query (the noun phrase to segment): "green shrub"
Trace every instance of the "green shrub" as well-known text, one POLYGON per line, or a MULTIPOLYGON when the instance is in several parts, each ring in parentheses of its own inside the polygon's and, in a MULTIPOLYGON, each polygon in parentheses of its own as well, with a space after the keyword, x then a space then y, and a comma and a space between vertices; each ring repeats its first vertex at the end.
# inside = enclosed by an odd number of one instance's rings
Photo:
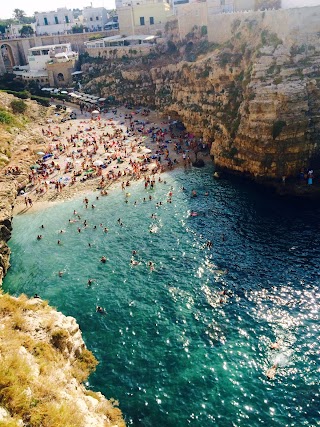
POLYGON ((167 45, 167 52, 170 54, 176 53, 177 52, 177 48, 175 44, 176 43, 174 43, 170 40, 168 40, 167 45))
POLYGON ((10 104, 11 108, 13 112, 13 113, 18 114, 22 114, 26 111, 27 107, 27 104, 22 100, 12 100, 10 104))
POLYGON ((45 98, 33 95, 31 96, 31 100, 37 101, 40 104, 46 107, 49 107, 50 106, 50 102, 45 98))
POLYGON ((13 95, 18 98, 23 99, 28 99, 30 95, 27 91, 15 91, 7 89, 3 89, 0 91, 3 91, 9 94, 13 95))
POLYGON ((207 26, 205 25, 204 24, 201 28, 201 35, 202 37, 207 35, 208 30, 207 32, 207 26))
POLYGON ((0 110, 0 123, 3 124, 10 125, 14 124, 14 118, 11 113, 8 113, 8 112, 4 110, 0 110))

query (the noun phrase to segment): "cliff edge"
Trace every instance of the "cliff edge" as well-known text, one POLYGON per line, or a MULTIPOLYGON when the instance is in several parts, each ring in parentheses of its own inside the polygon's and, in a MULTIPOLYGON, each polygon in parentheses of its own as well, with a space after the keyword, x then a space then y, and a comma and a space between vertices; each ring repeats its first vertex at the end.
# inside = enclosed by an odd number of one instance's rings
POLYGON ((51 308, 46 303, 37 298, 29 299, 23 295, 18 298, 0 294, 0 317, 1 321, 0 334, 0 421, 1 425, 20 426, 26 425, 44 427, 121 427, 125 426, 120 410, 116 407, 116 403, 109 401, 100 393, 95 393, 86 389, 82 383, 95 367, 97 363, 91 352, 87 350, 83 341, 79 327, 74 318, 65 316, 51 308))

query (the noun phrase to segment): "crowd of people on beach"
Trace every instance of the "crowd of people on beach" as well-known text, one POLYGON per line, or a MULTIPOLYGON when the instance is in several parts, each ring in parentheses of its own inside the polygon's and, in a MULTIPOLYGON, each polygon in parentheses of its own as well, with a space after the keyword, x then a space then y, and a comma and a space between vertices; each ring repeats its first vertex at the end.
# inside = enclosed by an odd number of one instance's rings
POLYGON ((131 180, 138 180, 147 174, 153 174, 172 169, 176 164, 181 163, 186 167, 191 166, 190 147, 195 143, 200 144, 195 137, 183 131, 178 131, 170 122, 152 123, 149 119, 150 110, 144 109, 139 111, 125 110, 121 109, 92 118, 81 117, 77 120, 71 120, 66 123, 55 123, 51 121, 42 128, 42 134, 48 143, 45 152, 39 152, 39 160, 31 167, 29 178, 31 189, 39 198, 51 190, 60 193, 67 187, 80 183, 85 183, 94 178, 99 178, 98 188, 104 193, 107 187, 117 181, 124 181, 126 187, 131 180))

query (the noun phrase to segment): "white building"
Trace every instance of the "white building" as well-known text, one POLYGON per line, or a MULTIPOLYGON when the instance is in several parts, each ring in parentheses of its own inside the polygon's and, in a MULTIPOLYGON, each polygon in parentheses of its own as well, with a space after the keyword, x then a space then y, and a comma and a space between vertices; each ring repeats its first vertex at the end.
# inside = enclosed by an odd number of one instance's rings
POLYGON ((65 8, 58 8, 57 11, 43 12, 39 13, 37 12, 35 13, 36 25, 36 31, 37 35, 41 35, 48 34, 50 35, 67 33, 75 25, 74 20, 73 12, 65 8))
MULTIPOLYGON (((35 80, 41 83, 45 84, 49 82, 53 85, 50 81, 49 71, 51 70, 52 79, 57 75, 61 74, 61 70, 65 71, 67 69, 73 71, 75 64, 78 59, 78 53, 73 51, 72 51, 70 42, 63 44, 40 46, 28 49, 28 53, 27 57, 28 65, 24 66, 14 67, 13 73, 17 76, 21 77, 24 80, 35 80)), ((63 81, 67 81, 67 75, 63 75, 63 81)))
POLYGON ((82 19, 83 26, 87 28, 92 31, 99 31, 103 30, 106 24, 108 23, 109 19, 109 15, 107 11, 104 7, 93 7, 89 6, 84 8, 82 14, 83 18, 82 19))
POLYGON ((30 71, 34 71, 45 70, 47 63, 55 61, 56 62, 64 62, 70 59, 78 58, 78 53, 71 50, 71 43, 67 43, 63 44, 51 45, 35 47, 28 49, 27 61, 28 61, 30 71))

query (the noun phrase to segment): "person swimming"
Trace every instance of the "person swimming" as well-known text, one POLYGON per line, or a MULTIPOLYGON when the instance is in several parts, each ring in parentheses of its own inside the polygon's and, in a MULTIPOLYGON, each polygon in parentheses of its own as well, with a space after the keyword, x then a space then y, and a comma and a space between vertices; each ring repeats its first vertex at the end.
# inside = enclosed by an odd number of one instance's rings
POLYGON ((276 370, 278 366, 279 365, 275 364, 273 366, 266 371, 266 375, 268 378, 269 379, 274 379, 274 378, 276 374, 276 370))
POLYGON ((96 312, 100 313, 101 314, 106 314, 106 312, 104 308, 100 306, 97 306, 96 308, 96 312))
POLYGON ((106 263, 107 259, 105 256, 102 256, 100 260, 102 263, 106 263))

